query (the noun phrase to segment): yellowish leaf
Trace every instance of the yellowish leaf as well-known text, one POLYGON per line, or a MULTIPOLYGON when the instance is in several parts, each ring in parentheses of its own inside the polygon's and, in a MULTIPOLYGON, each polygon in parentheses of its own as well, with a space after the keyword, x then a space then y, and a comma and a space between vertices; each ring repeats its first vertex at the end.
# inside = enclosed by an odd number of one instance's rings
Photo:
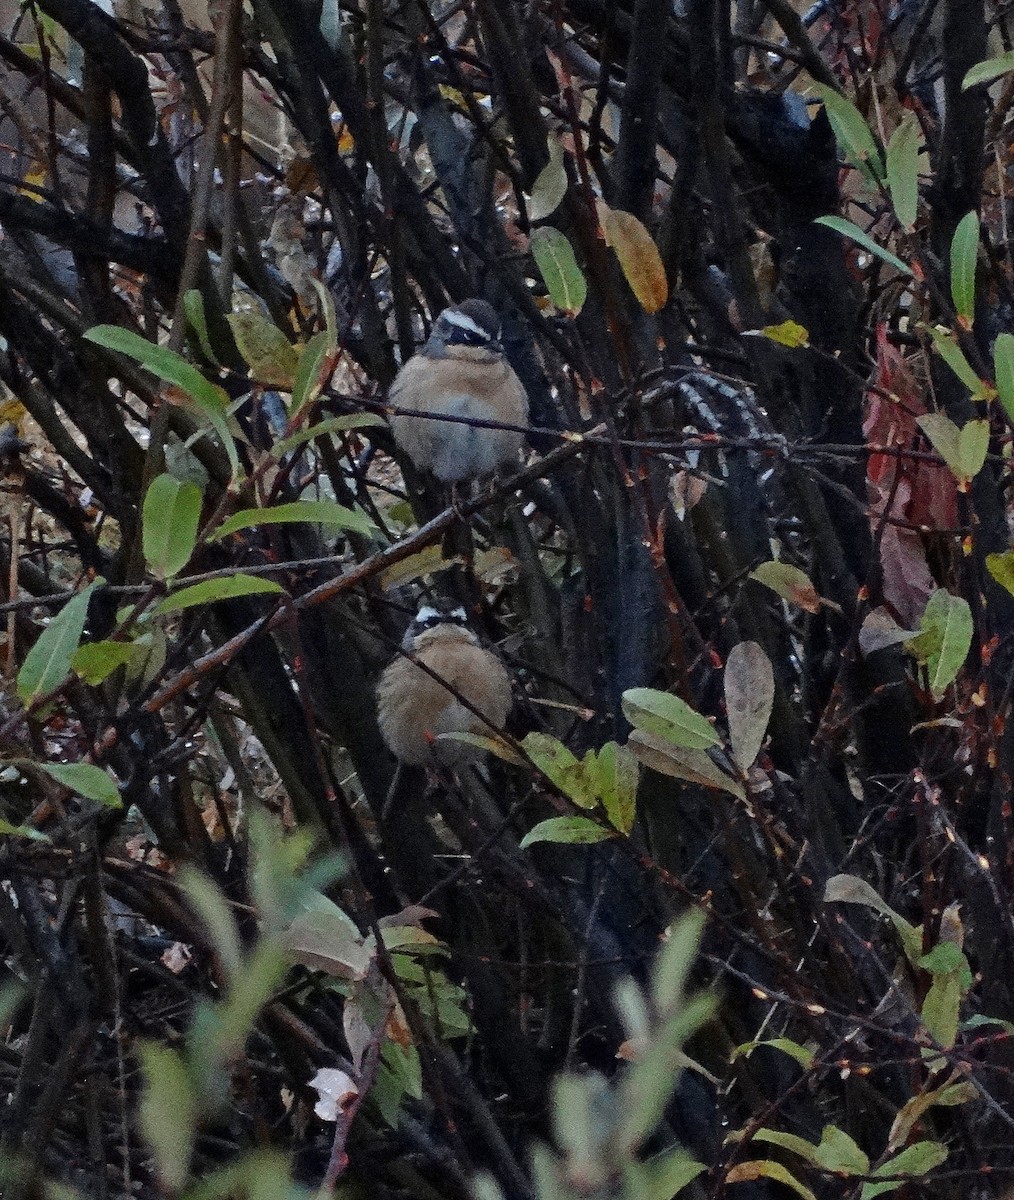
POLYGON ((642 307, 649 313, 655 313, 664 307, 668 298, 668 281, 659 251, 649 232, 637 217, 622 210, 613 210, 600 202, 598 213, 606 243, 614 249, 626 279, 642 307))

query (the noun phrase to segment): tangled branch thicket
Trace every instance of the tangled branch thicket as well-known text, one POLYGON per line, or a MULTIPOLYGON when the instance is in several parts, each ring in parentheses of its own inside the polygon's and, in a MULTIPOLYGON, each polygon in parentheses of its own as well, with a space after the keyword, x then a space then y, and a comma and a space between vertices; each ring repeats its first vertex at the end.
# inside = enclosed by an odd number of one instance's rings
POLYGON ((0 6, 0 268, 3 656, 0 1057, 0 1171, 4 1196, 341 1196, 506 1197, 830 1195, 1006 1195, 1014 1165, 1014 821, 1011 813, 1014 574, 1008 496, 1014 381, 1011 142, 1008 7, 997 0, 822 0, 803 12, 786 0, 215 0, 207 5, 31 0, 0 6), (531 407, 524 462, 452 500, 401 453, 383 418, 388 387, 445 307, 476 296, 493 303, 531 407), (512 676, 514 714, 484 764, 397 770, 377 728, 375 685, 421 601, 457 599, 512 676))

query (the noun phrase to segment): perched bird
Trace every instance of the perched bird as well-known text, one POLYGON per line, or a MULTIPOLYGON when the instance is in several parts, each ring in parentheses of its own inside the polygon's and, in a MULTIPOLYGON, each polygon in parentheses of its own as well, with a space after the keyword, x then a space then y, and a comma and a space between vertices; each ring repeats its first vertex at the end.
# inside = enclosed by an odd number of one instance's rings
POLYGON ((402 647, 443 680, 487 719, 488 725, 462 703, 460 699, 409 658, 398 656, 385 668, 377 687, 379 728, 386 743, 401 762, 416 766, 438 761, 450 765, 474 755, 474 749, 456 741, 433 741, 440 733, 469 732, 488 735, 503 728, 512 705, 510 677, 498 657, 481 646, 476 636, 465 626, 466 615, 463 608, 444 613, 430 607, 423 607, 405 635, 402 647))
POLYGON ((452 485, 489 475, 501 465, 516 462, 523 443, 523 434, 517 430, 470 426, 464 422, 424 419, 426 414, 446 415, 525 426, 528 418, 528 399, 523 385, 505 357, 501 343, 501 320, 487 301, 471 299, 441 312, 428 339, 400 369, 388 395, 391 405, 408 411, 391 418, 394 439, 419 468, 430 472, 443 484, 452 485))

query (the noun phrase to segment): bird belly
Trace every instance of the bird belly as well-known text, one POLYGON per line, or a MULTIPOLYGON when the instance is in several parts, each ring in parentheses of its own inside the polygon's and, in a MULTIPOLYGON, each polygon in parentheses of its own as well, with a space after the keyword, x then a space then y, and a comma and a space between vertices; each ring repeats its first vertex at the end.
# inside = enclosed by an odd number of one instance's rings
MULTIPOLYGON (((441 427, 434 440, 432 461, 428 467, 442 483, 453 483, 490 474, 501 464, 516 459, 522 445, 522 434, 511 430, 503 430, 454 422, 433 422, 441 427)), ((494 421, 504 418, 491 407, 469 394, 447 394, 434 406, 432 411, 469 420, 494 421)))

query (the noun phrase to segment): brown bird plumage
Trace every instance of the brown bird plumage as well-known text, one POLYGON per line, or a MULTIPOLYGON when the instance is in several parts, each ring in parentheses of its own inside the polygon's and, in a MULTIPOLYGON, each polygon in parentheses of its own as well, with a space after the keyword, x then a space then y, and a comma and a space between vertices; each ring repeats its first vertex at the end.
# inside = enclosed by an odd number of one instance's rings
POLYGON ((470 732, 488 735, 504 727, 512 704, 510 677, 498 657, 480 645, 475 635, 461 624, 464 614, 445 615, 424 608, 406 635, 403 646, 450 685, 490 722, 486 724, 446 688, 409 659, 397 656, 383 672, 377 688, 379 726, 384 740, 397 758, 409 765, 422 765, 436 761, 451 765, 475 754, 474 750, 461 742, 432 740, 442 733, 470 732))
MULTIPOLYGON (((491 304, 475 299, 442 311, 427 342, 402 367, 391 388, 388 399, 393 406, 421 414, 434 413, 525 426, 528 419, 528 397, 520 380, 506 359, 500 344, 500 321, 491 304)), ((521 431, 476 427, 463 423, 397 414, 390 420, 395 441, 420 469, 429 471, 445 485, 488 476, 500 466, 516 462, 524 441, 521 431)))

